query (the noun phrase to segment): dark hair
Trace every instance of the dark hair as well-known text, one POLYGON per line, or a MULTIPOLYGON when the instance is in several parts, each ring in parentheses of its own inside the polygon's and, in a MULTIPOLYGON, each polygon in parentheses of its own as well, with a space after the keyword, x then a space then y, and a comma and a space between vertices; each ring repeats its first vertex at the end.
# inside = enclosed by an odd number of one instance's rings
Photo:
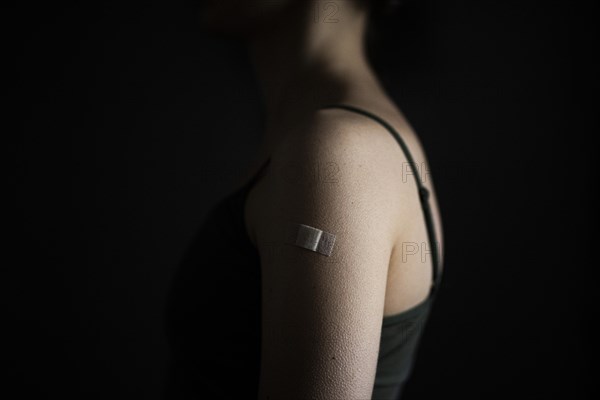
POLYGON ((358 4, 366 8, 369 12, 369 17, 366 34, 366 42, 370 58, 376 58, 378 52, 383 45, 385 27, 393 22, 398 13, 399 9, 411 0, 356 0, 358 4))
MULTIPOLYGON (((386 85, 393 85, 391 77, 397 74, 399 67, 397 63, 397 50, 400 45, 404 50, 415 55, 414 46, 421 42, 414 40, 410 30, 422 22, 419 2, 412 0, 355 0, 359 6, 364 7, 368 12, 368 18, 365 35, 366 56, 382 81, 386 85)), ((405 69, 407 62, 403 62, 400 67, 405 69)))
POLYGON ((366 6, 370 8, 371 12, 372 18, 384 18, 393 15, 397 10, 401 6, 405 3, 405 0, 358 0, 366 6))

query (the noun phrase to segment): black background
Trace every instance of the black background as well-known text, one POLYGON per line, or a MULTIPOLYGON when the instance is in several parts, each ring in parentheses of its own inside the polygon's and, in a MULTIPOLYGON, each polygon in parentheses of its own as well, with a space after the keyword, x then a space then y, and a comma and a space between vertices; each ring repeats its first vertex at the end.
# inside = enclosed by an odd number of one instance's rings
MULTIPOLYGON (((243 46, 232 41, 207 37, 197 31, 188 4, 147 1, 142 7, 115 3, 50 2, 5 10, 4 64, 17 68, 6 76, 5 141, 9 156, 8 193, 15 200, 4 221, 10 238, 2 269, 2 303, 5 310, 2 360, 7 369, 3 390, 17 389, 11 399, 28 396, 88 399, 125 398, 160 399, 168 354, 162 321, 166 291, 177 263, 209 205, 228 192, 234 179, 247 165, 260 140, 262 113, 257 86, 243 46)), ((595 147, 596 111, 592 100, 597 88, 593 58, 596 43, 592 2, 477 1, 419 0, 408 5, 393 27, 388 27, 374 60, 386 87, 421 136, 428 153, 444 219, 446 245, 444 282, 425 334, 413 376, 406 389, 406 400, 444 395, 465 399, 586 399, 596 390, 592 383, 591 326, 594 291, 592 280, 595 213, 595 147)))

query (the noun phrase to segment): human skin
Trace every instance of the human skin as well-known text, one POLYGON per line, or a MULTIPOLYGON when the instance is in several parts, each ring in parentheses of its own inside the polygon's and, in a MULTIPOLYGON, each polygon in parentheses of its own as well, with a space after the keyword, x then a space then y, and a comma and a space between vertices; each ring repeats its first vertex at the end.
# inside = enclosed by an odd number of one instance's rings
POLYGON ((271 161, 265 173, 249 193, 244 212, 248 236, 260 253, 263 279, 262 345, 259 399, 368 399, 371 395, 376 369, 382 318, 410 309, 428 296, 432 276, 431 256, 427 257, 429 243, 414 179, 407 172, 407 159, 394 139, 384 127, 364 116, 339 109, 318 109, 326 104, 343 103, 369 110, 387 121, 399 132, 415 159, 423 184, 430 190, 439 250, 442 250, 442 227, 435 194, 425 154, 416 134, 403 114, 386 93, 367 59, 364 42, 368 11, 353 1, 234 1, 206 3, 200 24, 208 31, 240 39, 246 43, 265 102, 266 124, 262 143, 243 182, 250 178, 268 157, 271 161), (285 244, 281 236, 282 228, 295 221, 336 234, 335 249, 329 257, 285 244), (407 244, 416 245, 417 252, 407 257, 407 244))

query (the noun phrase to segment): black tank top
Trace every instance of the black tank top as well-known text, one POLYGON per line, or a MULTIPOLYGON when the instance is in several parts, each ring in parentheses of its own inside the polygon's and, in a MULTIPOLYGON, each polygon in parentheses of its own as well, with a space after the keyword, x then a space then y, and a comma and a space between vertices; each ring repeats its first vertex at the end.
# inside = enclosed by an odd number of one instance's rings
MULTIPOLYGON (((247 237, 244 221, 244 205, 248 193, 270 162, 270 157, 247 184, 219 201, 210 210, 187 250, 175 274, 167 299, 165 314, 165 329, 171 352, 164 399, 257 399, 260 368, 261 340, 261 274, 259 253, 247 237), (236 304, 236 309, 224 309, 225 304, 236 304)), ((320 108, 337 107, 362 114, 382 124, 396 139, 413 169, 427 229, 433 269, 433 279, 429 296, 422 302, 403 312, 383 318, 377 369, 372 400, 400 399, 405 382, 410 376, 422 333, 439 286, 441 275, 440 259, 429 201, 429 192, 422 184, 412 156, 398 133, 383 119, 365 110, 345 104, 332 104, 320 108)))

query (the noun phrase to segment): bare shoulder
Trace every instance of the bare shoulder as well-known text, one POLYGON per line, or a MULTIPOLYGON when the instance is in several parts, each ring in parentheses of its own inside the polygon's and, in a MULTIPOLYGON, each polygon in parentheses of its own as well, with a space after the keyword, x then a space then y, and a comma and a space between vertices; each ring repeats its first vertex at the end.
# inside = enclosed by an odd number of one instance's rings
MULTIPOLYGON (((293 134, 289 135, 273 155, 270 164, 270 176, 265 181, 265 190, 271 200, 279 202, 277 209, 271 209, 274 213, 284 204, 288 211, 301 207, 307 212, 315 212, 330 207, 342 209, 350 216, 360 212, 366 212, 370 218, 394 219, 397 215, 397 200, 406 185, 402 185, 397 172, 402 168, 403 159, 398 157, 399 147, 393 137, 378 123, 363 116, 334 109, 318 110, 313 119, 305 124, 293 134)), ((381 232, 391 240, 396 236, 395 226, 386 223, 381 225, 381 232), (386 225, 390 230, 386 231, 386 225)))
POLYGON ((398 189, 392 165, 397 162, 397 151, 389 149, 395 142, 379 125, 359 116, 328 111, 320 111, 315 118, 289 137, 272 157, 269 173, 261 184, 262 205, 256 228, 256 242, 261 258, 263 309, 262 318, 263 343, 261 361, 261 398, 289 397, 292 392, 299 398, 323 398, 332 396, 346 398, 370 398, 377 364, 389 262, 395 238, 398 189), (286 233, 302 224, 336 236, 333 249, 328 256, 291 242, 286 233))
POLYGON ((347 154, 350 150, 351 155, 376 156, 375 159, 385 161, 390 154, 393 158, 397 158, 397 143, 384 126, 372 119, 356 113, 337 108, 318 110, 313 118, 304 125, 297 134, 289 135, 281 150, 287 156, 300 155, 297 150, 308 149, 318 156, 332 153, 336 154, 341 151, 347 154))

